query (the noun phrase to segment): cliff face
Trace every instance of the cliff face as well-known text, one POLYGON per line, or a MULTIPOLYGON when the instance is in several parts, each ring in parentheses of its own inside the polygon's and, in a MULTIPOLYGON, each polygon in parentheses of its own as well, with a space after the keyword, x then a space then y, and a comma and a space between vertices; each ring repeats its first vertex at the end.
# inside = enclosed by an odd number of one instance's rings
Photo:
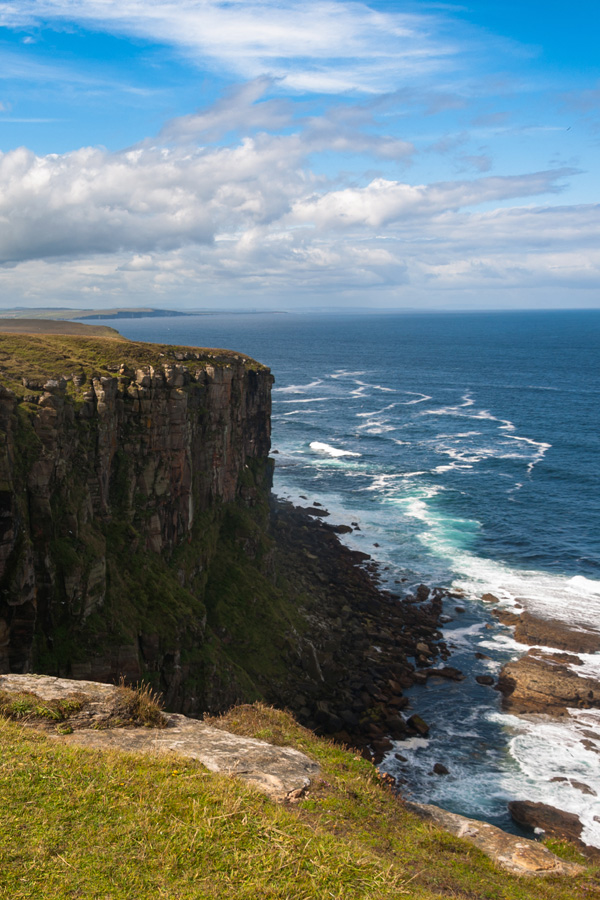
POLYGON ((0 401, 0 672, 42 670, 101 680, 138 677, 147 669, 171 668, 169 687, 176 695, 181 652, 186 643, 203 644, 205 624, 204 589, 224 510, 235 502, 252 505, 265 500, 269 477, 271 375, 267 369, 231 354, 107 341, 78 341, 72 338, 29 338, 31 365, 22 362, 11 337, 0 338, 0 363, 4 370, 0 401))

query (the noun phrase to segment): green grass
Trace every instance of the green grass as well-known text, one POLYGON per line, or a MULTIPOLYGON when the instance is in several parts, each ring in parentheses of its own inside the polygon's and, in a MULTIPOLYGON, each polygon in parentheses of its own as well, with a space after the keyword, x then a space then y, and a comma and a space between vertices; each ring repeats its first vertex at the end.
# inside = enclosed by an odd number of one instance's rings
POLYGON ((0 371, 3 383, 22 396, 32 392, 21 384, 24 376, 32 382, 43 382, 50 378, 70 377, 74 374, 86 373, 86 382, 76 394, 89 390, 90 376, 115 375, 122 364, 134 370, 148 366, 158 367, 174 363, 187 367, 193 372, 207 365, 220 366, 243 360, 247 369, 263 370, 264 366, 246 356, 227 350, 204 348, 190 348, 125 340, 120 335, 113 338, 44 334, 12 334, 0 333, 0 371), (187 353, 194 356, 189 359, 178 359, 176 354, 182 355, 187 353))
POLYGON ((0 722, 0 789, 2 797, 0 824, 0 898, 14 900, 84 898, 88 900, 205 900, 228 898, 241 900, 299 900, 336 898, 440 900, 573 900, 600 897, 600 887, 592 870, 576 879, 556 878, 533 880, 517 879, 498 870, 477 849, 414 818, 377 778, 375 769, 363 760, 303 730, 286 714, 255 705, 234 710, 226 718, 227 727, 301 747, 321 762, 322 776, 297 806, 278 806, 239 781, 212 774, 193 761, 71 748, 12 722, 0 722))

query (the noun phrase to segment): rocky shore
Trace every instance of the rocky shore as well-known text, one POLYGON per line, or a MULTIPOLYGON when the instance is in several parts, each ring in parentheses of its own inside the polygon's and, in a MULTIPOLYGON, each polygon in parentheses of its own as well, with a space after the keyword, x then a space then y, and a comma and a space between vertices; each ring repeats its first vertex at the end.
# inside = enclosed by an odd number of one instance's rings
POLYGON ((432 672, 448 678, 461 677, 457 669, 439 664, 450 656, 439 625, 444 591, 419 585, 413 593, 402 598, 377 586, 377 566, 368 555, 349 549, 338 540, 336 528, 327 524, 310 512, 280 501, 273 502, 272 531, 276 543, 276 569, 283 573, 311 630, 298 640, 298 656, 290 661, 294 676, 283 691, 271 691, 270 699, 291 709, 303 725, 360 749, 364 755, 378 763, 392 745, 391 740, 429 732, 429 725, 412 710, 404 691, 416 683, 424 684, 432 672))

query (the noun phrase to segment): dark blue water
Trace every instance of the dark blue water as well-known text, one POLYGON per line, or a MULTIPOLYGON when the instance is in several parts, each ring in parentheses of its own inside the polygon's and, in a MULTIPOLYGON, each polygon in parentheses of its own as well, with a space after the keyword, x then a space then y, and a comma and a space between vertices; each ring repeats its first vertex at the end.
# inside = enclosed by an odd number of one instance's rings
MULTIPOLYGON (((282 495, 322 502, 332 512, 331 521, 360 523, 348 542, 380 559, 389 583, 409 586, 423 580, 464 590, 466 613, 455 613, 456 602, 448 603, 446 639, 454 645, 454 663, 470 673, 497 673, 504 661, 523 652, 506 631, 494 626, 479 596, 490 590, 509 608, 517 601, 534 612, 587 626, 600 624, 600 478, 598 424, 600 404, 600 311, 472 314, 403 314, 362 316, 252 315, 130 320, 111 323, 130 338, 236 349, 270 365, 276 377, 273 399, 273 447, 277 451, 276 490, 282 495), (485 652, 491 659, 476 662, 474 651, 485 652)), ((570 777, 600 789, 596 754, 582 745, 582 730, 599 727, 592 714, 579 714, 567 723, 536 725, 499 713, 496 693, 468 679, 459 686, 440 685, 418 695, 419 711, 435 723, 430 739, 401 746, 409 761, 403 773, 418 796, 467 814, 506 824, 506 800, 518 796, 549 802, 581 814, 590 840, 600 839, 593 815, 600 815, 600 805, 566 782, 551 782, 551 777, 570 777), (434 761, 446 762, 452 774, 443 779, 429 774, 434 761)), ((391 757, 384 765, 398 774, 399 762, 391 757)), ((596 659, 585 657, 584 664, 595 672, 596 659)))

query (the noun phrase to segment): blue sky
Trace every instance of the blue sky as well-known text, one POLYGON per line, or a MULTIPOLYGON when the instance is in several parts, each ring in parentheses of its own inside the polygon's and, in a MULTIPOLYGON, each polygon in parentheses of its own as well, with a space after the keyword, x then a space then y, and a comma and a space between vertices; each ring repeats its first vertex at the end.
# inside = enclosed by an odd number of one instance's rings
POLYGON ((600 4, 593 0, 569 4, 547 0, 472 0, 467 3, 313 0, 15 0, 0 3, 0 272, 3 305, 41 305, 290 308, 325 306, 448 308, 595 307, 600 305, 600 68, 597 39, 600 30, 600 4))

